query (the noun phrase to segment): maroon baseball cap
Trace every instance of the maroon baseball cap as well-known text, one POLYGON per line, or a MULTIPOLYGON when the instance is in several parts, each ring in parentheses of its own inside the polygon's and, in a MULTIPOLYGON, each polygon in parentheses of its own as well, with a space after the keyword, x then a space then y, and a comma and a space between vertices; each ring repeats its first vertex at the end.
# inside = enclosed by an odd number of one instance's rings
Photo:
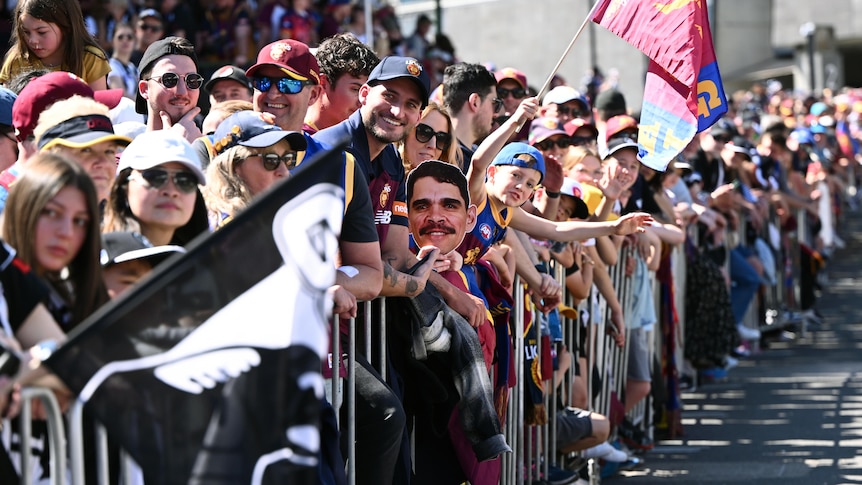
POLYGON ((507 67, 495 72, 495 78, 498 83, 505 79, 510 79, 514 80, 524 89, 528 89, 527 82, 527 77, 523 72, 511 67, 507 67))
POLYGON ((41 113, 56 102, 77 95, 92 98, 110 108, 116 107, 123 95, 123 89, 98 90, 94 92, 84 80, 74 74, 63 71, 55 71, 31 80, 21 91, 13 106, 13 125, 15 129, 17 139, 22 142, 32 135, 41 113))
POLYGON ((282 39, 267 45, 259 52, 256 63, 246 71, 246 75, 250 78, 254 76, 256 71, 265 66, 270 65, 278 68, 292 78, 302 81, 310 81, 316 84, 320 82, 319 74, 320 70, 318 62, 306 44, 292 39, 282 39))

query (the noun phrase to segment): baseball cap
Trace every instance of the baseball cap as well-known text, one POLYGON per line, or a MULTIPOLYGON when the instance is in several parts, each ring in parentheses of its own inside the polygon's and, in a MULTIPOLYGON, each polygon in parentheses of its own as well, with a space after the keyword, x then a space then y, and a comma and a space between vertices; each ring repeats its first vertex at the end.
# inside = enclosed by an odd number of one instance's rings
POLYGON ((498 153, 490 165, 509 165, 536 170, 540 172, 540 182, 544 178, 545 172, 545 165, 541 152, 537 149, 527 144, 519 142, 515 142, 507 145, 498 153))
POLYGON ((597 138, 599 133, 595 125, 588 122, 582 118, 573 118, 565 124, 563 128, 569 136, 573 136, 576 131, 581 128, 587 128, 593 132, 593 136, 597 138))
POLYGON ((172 255, 186 252, 183 247, 174 245, 154 246, 148 239, 138 232, 117 231, 101 234, 102 248, 100 254, 100 262, 103 268, 130 261, 145 259, 154 267, 172 255))
POLYGON ((255 148, 268 147, 286 138, 293 150, 304 151, 307 147, 307 142, 302 132, 292 131, 286 131, 265 118, 265 114, 253 111, 241 111, 231 115, 219 124, 214 134, 213 146, 217 154, 223 153, 230 148, 238 145, 255 148))
POLYGON ((131 142, 131 138, 115 134, 112 122, 108 116, 93 114, 74 117, 59 123, 47 129, 40 137, 37 145, 40 150, 47 149, 57 145, 61 145, 76 148, 83 148, 107 141, 114 141, 126 145, 131 142))
POLYGON ((77 95, 92 98, 110 108, 116 107, 123 96, 123 89, 116 89, 93 91, 85 81, 74 74, 63 71, 55 71, 31 80, 19 93, 12 109, 12 124, 15 128, 17 140, 22 141, 31 136, 37 124, 41 113, 56 102, 77 95))
POLYGON ((803 144, 815 145, 815 140, 810 130, 806 128, 798 128, 791 132, 790 137, 797 141, 798 143, 803 144))
POLYGON ((4 87, 0 87, 0 124, 9 126, 13 126, 13 106, 17 96, 14 92, 4 87))
POLYGON ((163 18, 161 14, 157 10, 150 8, 141 11, 138 16, 139 19, 149 18, 153 17, 158 19, 161 21, 163 18))
POLYGON ((566 177, 563 181, 560 191, 560 194, 572 197, 575 199, 575 211, 571 216, 581 219, 585 219, 590 216, 590 212, 588 206, 583 200, 583 190, 581 184, 576 180, 566 177))
POLYGON ((206 180, 200 164, 200 158, 189 142, 185 138, 171 130, 157 130, 146 132, 138 136, 126 147, 121 155, 117 169, 118 173, 127 168, 138 170, 146 170, 165 163, 176 162, 182 164, 197 176, 199 184, 206 185, 206 180))
MULTIPOLYGON (((177 44, 179 40, 188 43, 184 38, 174 36, 170 36, 154 42, 146 49, 138 65, 140 74, 139 79, 143 79, 144 74, 160 59, 168 55, 181 55, 190 57, 197 69, 198 63, 197 59, 193 49, 181 49, 177 44)), ((139 89, 136 95, 135 103, 136 111, 142 114, 146 114, 146 101, 142 96, 139 89)))
POLYGON ((610 118, 606 124, 606 140, 609 140, 623 131, 633 129, 638 130, 638 125, 637 120, 628 115, 618 115, 610 118))
POLYGON ((232 65, 228 65, 222 67, 215 71, 208 81, 204 84, 204 88, 208 94, 217 82, 224 80, 231 80, 241 84, 248 89, 251 90, 252 86, 251 82, 242 69, 232 65))
POLYGON ((516 81, 523 89, 527 89, 527 80, 526 75, 522 72, 514 68, 510 67, 506 67, 495 72, 495 78, 498 83, 505 79, 511 79, 516 81))
POLYGON ((564 104, 567 102, 575 100, 580 102, 584 105, 586 109, 590 110, 590 105, 587 99, 580 92, 569 86, 557 86, 549 91, 542 100, 542 106, 545 107, 551 104, 564 104))
POLYGON ((385 81, 400 78, 406 78, 410 79, 415 83, 419 90, 423 108, 427 106, 430 90, 430 78, 421 65, 417 60, 411 57, 389 56, 383 58, 371 72, 366 83, 372 86, 381 81, 385 81))
POLYGON ((318 62, 306 44, 292 39, 282 39, 267 45, 259 52, 256 63, 245 72, 248 77, 253 77, 260 68, 270 65, 278 68, 292 78, 302 81, 311 81, 318 85, 320 81, 319 74, 320 70, 318 62))
POLYGON ((596 97, 595 104, 596 109, 613 113, 625 113, 627 110, 626 102, 622 93, 615 89, 609 89, 599 93, 596 97))
POLYGON ((623 149, 628 148, 633 148, 636 152, 639 150, 637 142, 633 138, 627 137, 618 137, 608 141, 607 153, 602 157, 604 159, 623 149))
POLYGON ((725 147, 736 153, 744 154, 750 161, 752 158, 752 151, 754 147, 742 136, 735 136, 731 141, 726 144, 725 143, 725 147))
POLYGON ((529 145, 534 145, 541 142, 550 137, 559 134, 568 136, 568 133, 565 131, 557 118, 549 117, 541 117, 533 120, 531 124, 528 139, 529 145))
POLYGON ((820 116, 830 108, 826 103, 822 102, 813 103, 809 109, 809 114, 816 116, 820 116))

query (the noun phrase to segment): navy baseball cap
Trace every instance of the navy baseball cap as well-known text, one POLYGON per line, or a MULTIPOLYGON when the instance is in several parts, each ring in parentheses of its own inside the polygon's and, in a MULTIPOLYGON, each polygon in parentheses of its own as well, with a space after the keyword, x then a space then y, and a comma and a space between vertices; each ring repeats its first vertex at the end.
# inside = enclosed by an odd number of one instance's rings
POLYGON ((230 148, 237 145, 255 148, 264 148, 275 144, 284 139, 289 142, 293 150, 302 151, 306 150, 307 144, 305 137, 301 132, 283 130, 278 126, 266 119, 264 113, 252 111, 240 111, 230 116, 219 124, 214 134, 213 146, 218 154, 223 153, 230 148))
POLYGON ((12 114, 13 106, 17 96, 14 92, 4 87, 0 87, 0 124, 9 126, 13 126, 13 118, 12 114))
POLYGON ((540 176, 539 183, 544 178, 545 172, 545 165, 541 152, 537 149, 527 144, 519 142, 515 142, 507 145, 499 152, 490 165, 509 165, 536 170, 540 172, 540 176))
POLYGON ((417 86, 420 93, 423 109, 427 106, 430 92, 430 78, 418 60, 411 57, 388 56, 383 58, 373 70, 368 77, 367 84, 372 86, 377 84, 380 81, 385 81, 400 78, 407 78, 412 80, 417 86))

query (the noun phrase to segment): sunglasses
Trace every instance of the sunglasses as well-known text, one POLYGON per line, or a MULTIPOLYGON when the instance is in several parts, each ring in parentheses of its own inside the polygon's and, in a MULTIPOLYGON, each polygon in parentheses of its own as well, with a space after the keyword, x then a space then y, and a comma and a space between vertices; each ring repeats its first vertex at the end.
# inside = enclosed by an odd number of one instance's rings
POLYGON ((283 94, 296 94, 300 92, 305 85, 312 85, 313 83, 309 81, 302 81, 286 77, 277 78, 267 77, 256 77, 252 78, 253 87, 259 91, 264 92, 268 92, 274 82, 278 91, 283 94))
POLYGON ((160 25, 143 23, 138 26, 141 30, 146 31, 157 32, 162 30, 162 28, 160 25))
POLYGON ((248 158, 255 157, 259 157, 261 158, 264 169, 268 171, 275 171, 282 162, 288 170, 295 168, 297 156, 297 152, 292 151, 280 156, 274 153, 257 154, 249 156, 248 158))
POLYGON ((177 86, 181 77, 183 78, 186 86, 189 90, 197 90, 202 86, 204 78, 200 74, 192 73, 181 76, 175 73, 169 73, 171 72, 160 75, 162 76, 156 76, 146 79, 147 81, 151 80, 155 80, 166 88, 170 89, 177 86))
POLYGON ((497 87, 497 96, 503 100, 511 94, 513 98, 518 99, 522 99, 527 96, 526 90, 520 87, 509 89, 497 87))
POLYGON ((117 34, 117 39, 121 41, 130 40, 134 39, 132 38, 134 37, 130 34, 119 34, 118 36, 117 34))
POLYGON ((421 143, 426 143, 433 137, 435 138, 436 148, 440 150, 446 150, 451 145, 452 138, 451 134, 444 132, 435 132, 433 128, 420 122, 416 127, 415 134, 416 139, 421 143))
POLYGON ((145 182, 148 188, 159 190, 165 186, 169 178, 172 179, 174 185, 180 192, 188 194, 192 193, 197 189, 198 181, 197 177, 194 173, 187 171, 170 171, 163 169, 154 168, 138 172, 134 172, 129 176, 128 180, 136 180, 145 182))
POLYGON ((493 112, 496 113, 500 111, 502 109, 503 105, 503 100, 497 97, 496 97, 492 100, 493 106, 493 112))
POLYGON ((562 149, 569 147, 571 144, 570 138, 563 137, 556 140, 547 139, 535 144, 535 147, 541 151, 547 151, 551 149, 556 146, 562 149))
POLYGON ((583 136, 574 136, 569 139, 571 145, 576 146, 581 146, 591 144, 597 141, 595 137, 583 136))
POLYGON ((585 111, 580 109, 567 106, 559 104, 557 104, 557 111, 559 115, 567 116, 570 115, 573 117, 584 117, 589 114, 585 111))

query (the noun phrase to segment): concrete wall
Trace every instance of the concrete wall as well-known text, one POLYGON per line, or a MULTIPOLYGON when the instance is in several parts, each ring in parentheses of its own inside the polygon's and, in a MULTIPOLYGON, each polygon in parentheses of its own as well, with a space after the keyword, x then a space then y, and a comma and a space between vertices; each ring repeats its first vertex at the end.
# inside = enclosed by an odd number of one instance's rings
MULTIPOLYGON (((461 60, 481 63, 490 62, 499 68, 510 66, 524 71, 530 84, 539 89, 585 18, 592 4, 592 0, 469 0, 465 1, 444 1, 443 30, 452 39, 461 60)), ((620 74, 619 86, 632 108, 637 109, 641 102, 647 60, 640 52, 601 27, 588 25, 559 71, 569 84, 578 87, 584 74, 590 67, 591 38, 589 28, 594 30, 596 59, 598 66, 606 75, 615 68, 620 74)), ((405 36, 412 32, 417 14, 424 12, 434 19, 434 2, 399 4, 398 10, 405 36)))
POLYGON ((773 58, 773 51, 770 38, 772 17, 770 6, 774 0, 720 0, 716 2, 714 18, 712 19, 714 44, 719 65, 723 74, 727 74, 751 67, 773 58))
MULTIPOLYGON (((799 29, 802 24, 811 21, 821 25, 829 25, 833 27, 835 37, 839 42, 858 40, 862 39, 862 1, 858 0, 773 0, 773 27, 772 42, 775 46, 786 47, 793 47, 801 44, 806 41, 801 34, 799 29)), ((755 4, 761 0, 754 0, 755 4)))

